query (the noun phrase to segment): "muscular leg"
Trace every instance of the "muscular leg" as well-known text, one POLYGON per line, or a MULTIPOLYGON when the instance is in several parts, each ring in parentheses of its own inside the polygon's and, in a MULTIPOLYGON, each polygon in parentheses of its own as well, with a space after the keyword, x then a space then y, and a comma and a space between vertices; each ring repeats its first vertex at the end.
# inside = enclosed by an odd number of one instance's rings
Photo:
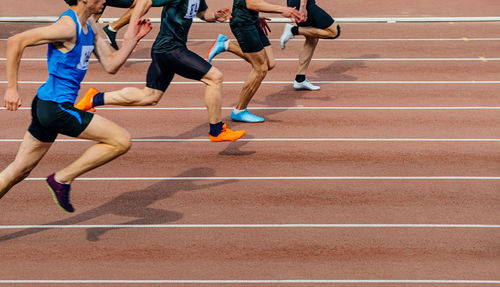
POLYGON ((135 4, 135 0, 131 7, 127 10, 125 14, 120 17, 119 19, 109 25, 115 31, 117 31, 130 22, 130 20, 135 4))
POLYGON ((104 104, 107 105, 139 106, 156 105, 159 101, 164 93, 163 91, 154 89, 147 87, 141 89, 133 87, 127 87, 120 90, 109 92, 104 93, 104 104))
POLYGON ((214 124, 221 122, 222 93, 223 74, 219 70, 213 67, 208 71, 208 73, 200 80, 207 85, 205 91, 205 102, 208 112, 209 118, 209 123, 214 124))
POLYGON ((67 184, 71 184, 74 179, 84 173, 102 165, 123 154, 130 148, 131 144, 130 136, 128 132, 116 124, 96 114, 93 118, 89 125, 77 138, 97 141, 99 142, 88 149, 75 161, 60 171, 56 172, 55 177, 56 181, 67 184))
POLYGON ((299 59, 298 70, 297 74, 301 75, 305 75, 307 71, 308 67, 310 63, 316 47, 318 43, 318 38, 306 36, 305 42, 299 54, 299 59))
POLYGON ((337 36, 338 32, 336 27, 338 26, 335 23, 330 26, 324 29, 323 29, 312 27, 306 26, 308 27, 299 27, 298 31, 299 35, 303 35, 307 37, 313 37, 323 39, 332 38, 336 36, 337 36))
POLYGON ((39 162, 50 148, 52 143, 41 142, 35 138, 28 132, 26 132, 15 159, 9 166, 0 173, 0 198, 2 198, 13 186, 21 181, 29 175, 32 170, 39 162))
POLYGON ((251 53, 245 53, 245 55, 251 64, 252 66, 252 70, 245 82, 240 93, 239 100, 236 109, 243 110, 247 108, 248 104, 260 86, 268 71, 268 60, 266 54, 266 50, 260 50, 262 51, 251 53))

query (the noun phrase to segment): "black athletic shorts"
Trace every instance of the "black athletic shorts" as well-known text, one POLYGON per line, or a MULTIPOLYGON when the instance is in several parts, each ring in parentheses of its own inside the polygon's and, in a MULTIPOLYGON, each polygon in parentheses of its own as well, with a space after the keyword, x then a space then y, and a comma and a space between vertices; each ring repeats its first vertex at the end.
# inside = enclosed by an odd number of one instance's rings
POLYGON ((133 5, 134 1, 135 0, 106 0, 105 4, 104 2, 104 7, 111 6, 109 7, 124 8, 129 8, 133 5))
MULTIPOLYGON (((325 11, 317 5, 308 1, 306 8, 308 14, 307 21, 298 24, 298 26, 307 27, 311 26, 316 28, 323 29, 330 27, 334 23, 334 19, 325 11)), ((300 0, 287 0, 287 5, 290 7, 294 7, 298 10, 300 5, 300 0)))
POLYGON ((62 134, 73 137, 78 137, 87 127, 95 114, 77 109, 70 102, 60 103, 42 100, 36 97, 33 100, 31 109, 32 121, 28 129, 31 135, 42 142, 54 142, 58 134, 62 134))
POLYGON ((269 40, 265 33, 258 23, 257 24, 246 26, 231 26, 231 30, 233 34, 237 40, 240 47, 244 53, 249 53, 258 52, 264 49, 264 47, 269 46, 270 44, 269 40))
POLYGON ((211 69, 212 65, 195 53, 182 46, 167 52, 156 52, 152 50, 151 53, 152 62, 149 67, 147 74, 147 81, 146 86, 153 89, 165 91, 176 74, 186 78, 200 81, 208 72, 211 69))

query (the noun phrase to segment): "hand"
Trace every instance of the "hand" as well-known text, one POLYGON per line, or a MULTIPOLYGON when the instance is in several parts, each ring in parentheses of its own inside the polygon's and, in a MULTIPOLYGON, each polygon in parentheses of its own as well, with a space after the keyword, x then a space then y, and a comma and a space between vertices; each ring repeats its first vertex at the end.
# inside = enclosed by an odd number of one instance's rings
POLYGON ((267 22, 267 21, 271 21, 271 19, 266 17, 261 17, 259 18, 260 22, 260 26, 265 33, 266 37, 268 34, 268 32, 271 32, 271 30, 267 22))
POLYGON ((19 97, 17 89, 7 89, 4 95, 4 101, 3 105, 6 109, 11 111, 15 111, 22 105, 22 101, 19 97))
POLYGON ((299 12, 301 12, 303 15, 303 19, 302 23, 303 22, 307 21, 308 16, 308 12, 307 11, 306 6, 301 6, 299 12))
POLYGON ((223 8, 223 9, 218 10, 214 13, 214 17, 216 21, 221 22, 223 22, 232 18, 232 13, 231 9, 227 8, 223 8))
POLYGON ((280 14, 283 16, 292 20, 292 22, 297 23, 304 22, 304 16, 301 12, 294 8, 289 7, 285 7, 287 8, 280 14))
POLYGON ((138 27, 136 36, 136 40, 139 41, 140 40, 149 33, 152 29, 152 27, 150 19, 146 18, 140 18, 138 21, 137 25, 138 27))

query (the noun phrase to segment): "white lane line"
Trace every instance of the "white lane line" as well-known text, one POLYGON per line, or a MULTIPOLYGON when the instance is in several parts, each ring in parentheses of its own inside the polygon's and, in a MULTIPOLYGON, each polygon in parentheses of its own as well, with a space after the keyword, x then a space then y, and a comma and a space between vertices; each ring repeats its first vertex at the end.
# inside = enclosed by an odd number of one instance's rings
MULTIPOLYGON (((394 42, 403 41, 454 41, 465 42, 464 37, 460 38, 345 38, 335 39, 335 41, 323 40, 320 41, 331 42, 378 42, 389 42, 396 41, 394 42)), ((500 38, 494 37, 485 37, 481 38, 466 38, 467 41, 500 41, 500 38)), ((189 39, 188 42, 208 42, 212 43, 215 39, 214 38, 208 39, 197 38, 199 39, 189 39)), ((291 39, 290 42, 304 42, 303 37, 298 39, 291 39)), ((154 42, 156 39, 142 39, 141 42, 154 42)), ((281 39, 270 39, 271 42, 279 42, 281 39)), ((7 41, 7 38, 0 38, 0 41, 7 41)), ((123 39, 117 39, 118 42, 123 41, 123 39)))
POLYGON ((79 225, 0 225, 0 229, 24 229, 28 228, 35 229, 77 229, 100 228, 154 228, 187 229, 191 228, 204 229, 214 229, 219 228, 223 229, 230 228, 242 229, 247 228, 331 228, 456 228, 479 229, 495 229, 500 228, 500 225, 478 224, 122 224, 114 224, 108 225, 104 224, 94 225, 79 225))
MULTIPOLYGON (((335 21, 339 23, 385 23, 408 22, 496 22, 500 21, 500 17, 490 16, 460 17, 432 17, 426 16, 428 17, 351 17, 335 18, 335 21)), ((28 22, 51 23, 57 20, 58 16, 5 16, 0 18, 0 22, 28 22)), ((273 17, 268 21, 271 23, 291 23, 290 19, 283 17, 273 17)), ((102 18, 98 21, 102 23, 107 23, 116 21, 119 18, 102 18)), ((155 17, 151 18, 150 17, 151 23, 161 23, 161 18, 155 17)), ((197 23, 206 24, 206 21, 204 21, 199 18, 195 17, 192 23, 197 23)), ((224 21, 227 23, 230 21, 224 21)))
MULTIPOLYGON (((477 57, 475 58, 313 58, 312 61, 474 61, 478 62, 493 61, 500 61, 500 58, 495 58, 477 57)), ((217 58, 212 61, 228 62, 232 62, 237 61, 242 62, 245 60, 238 58, 217 58)), ((126 60, 129 62, 151 62, 151 58, 131 58, 126 60)), ((38 61, 45 62, 48 60, 45 58, 22 58, 21 61, 38 61)), ((274 61, 298 61, 298 58, 278 58, 274 61)), ((93 58, 89 60, 97 63, 98 59, 93 58)), ((6 61, 6 58, 0 58, 0 61, 6 61)))
MULTIPOLYGON (((400 181, 405 180, 500 180, 500 176, 423 176, 287 176, 276 177, 86 177, 76 178, 77 181, 160 181, 199 180, 377 180, 375 181, 384 180, 396 180, 400 181)), ((47 178, 41 178, 27 177, 25 181, 45 181, 47 178)))
MULTIPOLYGON (((500 107, 493 106, 491 107, 484 106, 456 107, 386 107, 311 107, 297 106, 295 107, 253 107, 248 109, 253 110, 496 110, 500 109, 500 107)), ((120 111, 155 110, 181 111, 188 110, 195 110, 206 111, 206 107, 97 107, 97 110, 116 110, 120 111)), ((20 107, 19 110, 29 111, 32 109, 29 107, 20 107)), ((233 107, 222 107, 223 110, 233 110, 233 107)), ((7 110, 3 107, 0 107, 0 110, 7 110)))
MULTIPOLYGON (((500 84, 500 81, 490 81, 472 80, 467 81, 311 81, 311 83, 322 84, 500 84)), ((147 83, 143 81, 124 81, 120 82, 108 81, 85 81, 81 84, 86 84, 93 85, 91 84, 116 85, 144 85, 147 83)), ((193 81, 174 81, 170 84, 189 85, 200 85, 205 84, 203 82, 193 81)), ((263 81, 262 84, 290 84, 292 81, 263 81)), ((41 84, 45 83, 45 81, 18 81, 18 84, 41 84)), ((223 84, 244 84, 244 81, 224 81, 223 84)), ((0 84, 7 84, 7 81, 0 81, 0 84)))
MULTIPOLYGON (((251 139, 243 139, 245 138, 237 140, 240 142, 500 142, 500 139, 456 139, 450 138, 446 139, 430 138, 380 138, 376 139, 362 138, 263 138, 259 139, 255 138, 251 139)), ((210 140, 205 138, 183 139, 167 138, 163 139, 151 138, 137 138, 132 140, 132 142, 210 142, 210 140)), ((76 139, 57 139, 56 142, 94 142, 90 140, 76 139)), ((22 142, 24 139, 0 139, 0 143, 17 142, 22 142)))
POLYGON ((0 284, 344 284, 348 283, 369 284, 378 284, 382 283, 399 284, 500 284, 500 280, 384 280, 380 279, 374 280, 358 280, 354 279, 336 280, 320 279, 316 280, 304 279, 284 279, 270 280, 267 279, 263 280, 0 280, 0 284))

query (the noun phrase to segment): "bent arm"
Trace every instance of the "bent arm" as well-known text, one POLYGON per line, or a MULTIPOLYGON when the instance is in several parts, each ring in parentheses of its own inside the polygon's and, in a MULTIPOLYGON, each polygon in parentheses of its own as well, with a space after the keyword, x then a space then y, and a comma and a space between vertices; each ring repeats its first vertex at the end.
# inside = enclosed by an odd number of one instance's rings
POLYGON ((58 42, 62 43, 70 41, 76 37, 76 28, 75 23, 67 21, 64 16, 57 22, 49 26, 32 29, 13 36, 8 39, 7 48, 7 69, 8 87, 10 88, 17 87, 18 71, 20 62, 24 49, 29 46, 35 46, 45 44, 51 42, 58 42))
POLYGON ((227 8, 225 8, 218 10, 213 10, 209 8, 206 9, 202 11, 198 11, 197 16, 199 18, 207 22, 214 22, 218 21, 219 22, 223 22, 232 18, 231 13, 231 9, 227 8))
POLYGON ((89 22, 96 34, 94 41, 94 45, 95 47, 94 52, 106 72, 113 74, 117 72, 121 66, 122 66, 133 51, 140 39, 146 35, 151 29, 150 21, 145 19, 140 19, 136 26, 140 26, 135 30, 134 28, 135 34, 124 40, 124 43, 121 48, 117 51, 112 52, 106 39, 97 32, 99 28, 93 19, 89 17, 89 22))
POLYGON ((18 93, 18 73, 20 62, 24 49, 29 46, 33 46, 45 44, 51 42, 64 46, 64 44, 70 44, 76 39, 76 27, 74 23, 70 18, 69 22, 64 16, 56 23, 46 27, 42 27, 29 30, 16 35, 9 38, 7 44, 7 65, 6 70, 8 82, 8 85, 4 95, 3 106, 7 108, 7 110, 14 111, 18 109, 22 103, 18 93))

